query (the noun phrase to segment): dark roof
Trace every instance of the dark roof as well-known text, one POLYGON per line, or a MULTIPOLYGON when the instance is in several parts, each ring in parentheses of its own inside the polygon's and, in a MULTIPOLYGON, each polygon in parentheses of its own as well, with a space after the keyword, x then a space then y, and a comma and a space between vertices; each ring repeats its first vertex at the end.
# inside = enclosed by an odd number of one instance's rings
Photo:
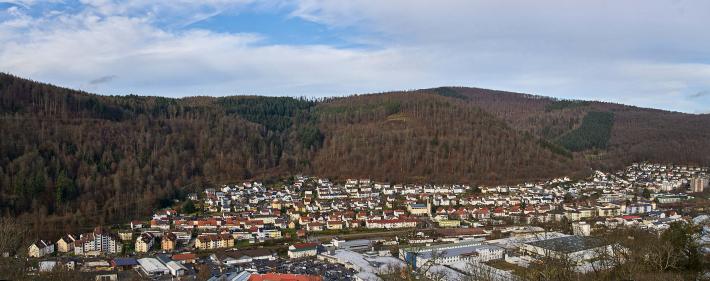
POLYGON ((112 260, 112 264, 115 266, 131 266, 138 265, 137 260, 134 258, 116 258, 112 260))
POLYGON ((572 253, 585 250, 596 248, 605 245, 604 241, 598 238, 593 237, 579 236, 567 236, 565 237, 561 237, 527 243, 527 244, 545 249, 547 250, 564 253, 572 253))
POLYGON ((38 248, 41 249, 47 247, 53 243, 48 242, 44 240, 39 240, 32 244, 34 245, 38 248))
POLYGON ((442 235, 443 236, 448 236, 469 235, 481 235, 486 233, 480 228, 472 227, 474 228, 455 228, 439 229, 437 230, 438 234, 442 235))
POLYGON ((168 232, 167 234, 166 232, 164 236, 163 234, 163 240, 177 241, 175 240, 177 240, 177 236, 173 233, 172 232, 168 232))
POLYGON ((140 235, 142 236, 139 239, 146 243, 149 243, 152 239, 153 241, 153 235, 150 233, 146 232, 140 235))
POLYGON ((240 250, 231 252, 227 252, 227 255, 233 257, 233 258, 250 257, 257 257, 270 256, 273 254, 270 250, 262 248, 255 248, 257 249, 252 249, 240 250))

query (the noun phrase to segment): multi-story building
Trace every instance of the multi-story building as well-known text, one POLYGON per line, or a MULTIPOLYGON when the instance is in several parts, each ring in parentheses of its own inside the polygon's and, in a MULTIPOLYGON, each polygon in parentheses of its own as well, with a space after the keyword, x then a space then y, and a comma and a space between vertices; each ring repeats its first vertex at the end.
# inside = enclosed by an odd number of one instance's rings
POLYGON ((597 216, 604 217, 612 217, 617 216, 621 214, 620 208, 616 206, 604 206, 602 207, 597 207, 597 216))
POLYGON ((297 243, 299 244, 294 244, 290 246, 289 245, 288 253, 288 257, 291 258, 299 258, 315 256, 317 255, 317 250, 318 244, 316 243, 297 243))
POLYGON ((393 219, 389 220, 366 220, 366 228, 383 228, 387 229, 400 228, 412 228, 416 227, 417 223, 417 219, 393 219))
POLYGON ((119 238, 123 241, 129 241, 133 240, 133 231, 131 230, 121 230, 123 231, 119 231, 118 234, 119 238))
POLYGON ((280 239, 282 236, 281 230, 277 229, 263 229, 263 228, 258 230, 258 236, 260 237, 272 239, 280 239))
POLYGON ((655 209, 655 205, 656 204, 652 203, 636 202, 638 203, 626 204, 622 204, 622 209, 625 214, 642 214, 650 212, 654 210, 655 209))
POLYGON ((165 251, 172 251, 176 249, 178 239, 176 234, 175 234, 171 232, 168 232, 163 235, 161 242, 161 249, 165 251))
POLYGON ((440 264, 447 265, 462 262, 482 262, 505 258, 505 249, 496 245, 488 244, 483 244, 477 241, 437 245, 425 247, 420 247, 404 248, 399 251, 400 258, 404 260, 415 268, 430 264, 440 264))
POLYGON ((431 208, 428 202, 426 204, 422 203, 418 203, 410 204, 407 206, 407 210, 413 215, 419 216, 420 215, 429 215, 431 210, 431 208))
POLYGON ((573 222, 572 225, 573 233, 574 235, 585 236, 590 236, 591 234, 591 225, 585 222, 573 222))
POLYGON ((214 249, 223 248, 234 247, 234 238, 229 234, 205 234, 198 236, 195 243, 195 247, 199 249, 214 249))
POLYGON ((461 222, 460 220, 451 220, 445 219, 447 220, 439 220, 438 223, 439 227, 445 228, 448 227, 459 227, 461 222))
POLYGON ((72 252, 74 249, 74 242, 79 239, 75 235, 69 234, 62 236, 57 242, 56 245, 56 250, 59 252, 63 253, 72 252))
POLYGON ((706 177, 696 177, 691 179, 690 184, 690 188, 692 192, 698 193, 703 192, 706 187, 710 184, 710 179, 706 177))
POLYGON ((55 249, 54 244, 48 241, 43 240, 39 240, 28 247, 28 256, 37 258, 45 256, 54 253, 55 249))
POLYGON ((82 234, 79 240, 74 241, 74 253, 77 255, 89 255, 112 254, 120 253, 123 245, 115 234, 109 232, 100 227, 96 227, 93 232, 82 234))
POLYGON ((150 250, 153 246, 155 238, 152 233, 147 232, 143 232, 136 240, 135 245, 135 251, 138 252, 142 252, 144 253, 150 251, 150 250))

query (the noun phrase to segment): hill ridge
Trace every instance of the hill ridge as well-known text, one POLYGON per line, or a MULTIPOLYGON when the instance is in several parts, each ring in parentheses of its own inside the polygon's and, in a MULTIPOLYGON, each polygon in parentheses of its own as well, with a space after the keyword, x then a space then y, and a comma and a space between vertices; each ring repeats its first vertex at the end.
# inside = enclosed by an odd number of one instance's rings
POLYGON ((429 89, 317 99, 255 96, 200 97, 171 98, 150 96, 103 96, 37 82, 0 73, 0 136, 0 197, 0 212, 54 225, 59 230, 86 223, 110 222, 123 217, 144 214, 188 193, 197 183, 239 181, 244 179, 278 177, 302 173, 342 179, 349 177, 367 177, 382 181, 487 184, 514 183, 560 176, 583 176, 593 169, 618 168, 632 161, 649 161, 704 165, 710 164, 710 117, 597 102, 563 102, 550 98, 523 98, 530 95, 474 88, 442 87, 429 89), (606 134, 588 146, 586 138, 601 128, 606 134), (593 112, 613 114, 613 120, 587 117, 593 112))

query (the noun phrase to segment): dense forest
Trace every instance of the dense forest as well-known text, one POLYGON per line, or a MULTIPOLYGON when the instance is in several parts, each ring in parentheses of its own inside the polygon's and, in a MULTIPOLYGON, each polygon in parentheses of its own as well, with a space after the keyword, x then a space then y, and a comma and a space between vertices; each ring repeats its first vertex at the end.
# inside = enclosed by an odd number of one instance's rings
POLYGON ((611 136, 611 131, 614 121, 614 114, 611 112, 595 112, 588 112, 583 119, 580 126, 564 135, 558 140, 558 143, 569 150, 577 152, 592 149, 606 149, 611 136))
POLYGON ((537 96, 472 88, 450 87, 313 100, 304 98, 247 96, 170 98, 134 96, 102 96, 49 85, 0 73, 0 211, 3 216, 17 216, 43 232, 77 230, 100 223, 112 223, 145 214, 207 184, 303 173, 335 178, 360 177, 399 182, 422 182, 486 184, 508 183, 567 175, 584 176, 593 168, 619 167, 632 161, 655 161, 710 165, 710 117, 639 108, 600 102, 558 100, 537 96))

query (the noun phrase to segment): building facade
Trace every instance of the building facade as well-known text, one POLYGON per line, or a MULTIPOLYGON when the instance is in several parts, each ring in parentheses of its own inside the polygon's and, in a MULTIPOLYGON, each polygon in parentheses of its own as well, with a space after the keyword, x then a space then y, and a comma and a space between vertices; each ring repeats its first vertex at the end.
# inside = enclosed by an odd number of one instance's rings
POLYGON ((291 258, 301 258, 315 256, 317 255, 317 248, 318 244, 314 243, 297 243, 299 244, 294 244, 289 247, 288 252, 288 257, 291 258))
POLYGON ((74 242, 79 239, 75 235, 69 234, 62 236, 57 242, 56 245, 56 249, 57 251, 62 253, 73 252, 74 248, 74 242))
POLYGON ((214 249, 223 248, 234 247, 234 239, 231 235, 227 234, 204 234, 197 237, 195 244, 196 248, 205 250, 208 249, 214 249))
POLYGON ((140 235, 136 240, 135 245, 135 251, 144 253, 150 251, 150 250, 153 246, 155 238, 154 237, 151 233, 145 232, 140 235))
POLYGON ((55 250, 55 248, 54 244, 48 241, 43 240, 39 240, 28 247, 28 256, 37 258, 52 254, 55 250))
POLYGON ((79 240, 74 242, 74 253, 77 255, 89 255, 112 254, 116 254, 122 252, 122 244, 117 236, 107 231, 100 227, 96 227, 93 232, 82 234, 79 240))

